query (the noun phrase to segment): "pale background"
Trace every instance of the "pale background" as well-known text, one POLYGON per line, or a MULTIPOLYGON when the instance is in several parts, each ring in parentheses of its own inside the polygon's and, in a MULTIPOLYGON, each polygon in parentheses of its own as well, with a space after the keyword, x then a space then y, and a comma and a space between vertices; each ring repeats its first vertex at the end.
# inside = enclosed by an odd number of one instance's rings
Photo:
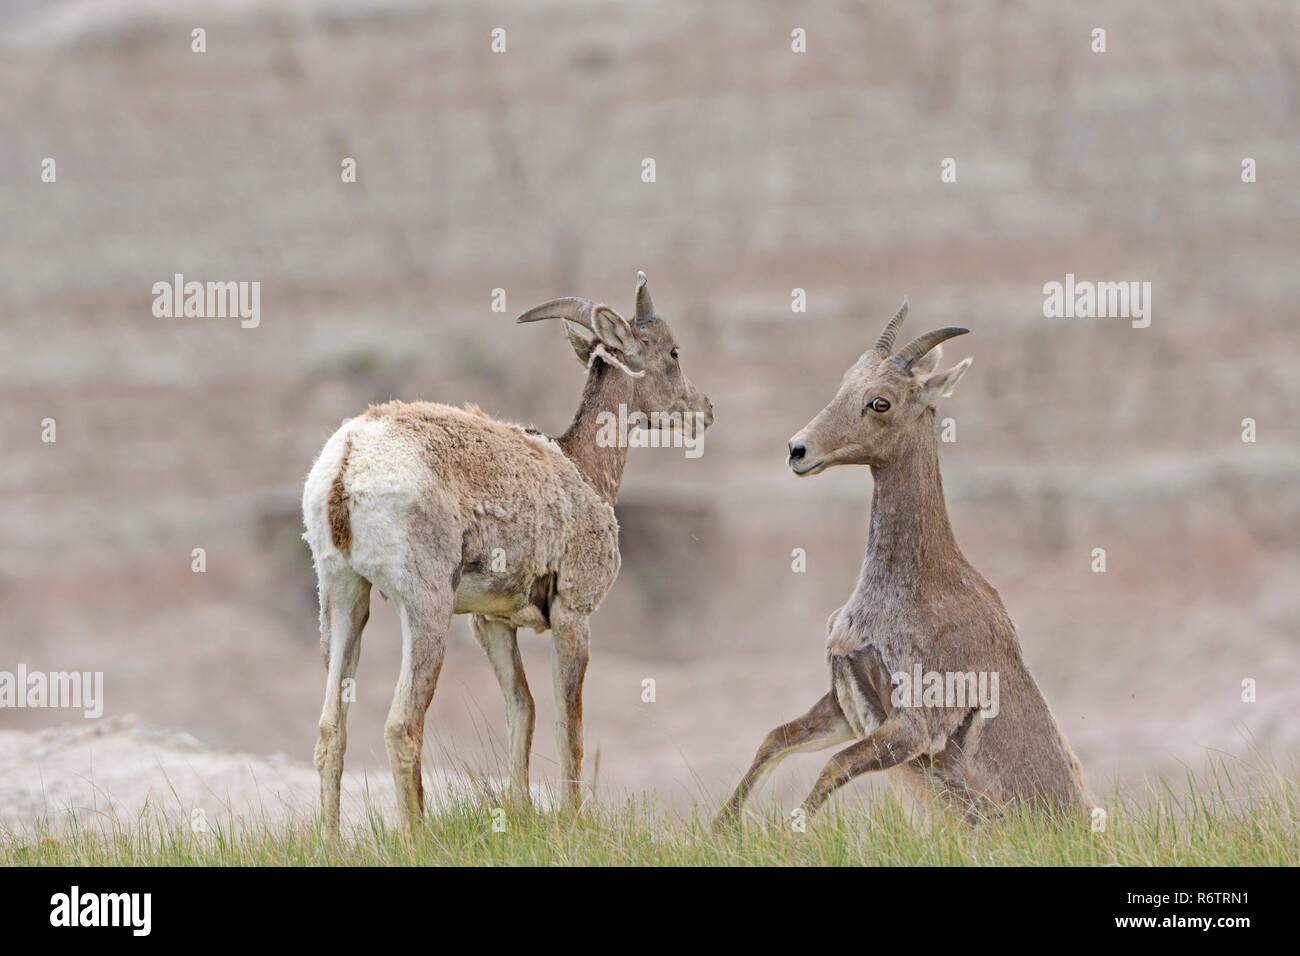
MULTIPOLYGON (((0 711, 0 804, 18 817, 116 766, 123 788, 151 771, 152 743, 185 745, 189 767, 231 751, 291 769, 312 802, 309 764, 322 692, 313 573, 300 534, 300 487, 314 455, 340 420, 389 397, 478 403, 494 415, 560 432, 576 406, 582 377, 557 328, 513 326, 513 315, 546 298, 578 293, 628 309, 638 268, 682 342, 684 367, 718 409, 704 458, 634 450, 620 501, 624 570, 597 617, 586 695, 588 778, 599 750, 602 792, 656 791, 669 804, 722 798, 769 727, 799 714, 825 691, 824 620, 849 595, 865 544, 870 472, 848 467, 800 482, 783 466, 784 442, 830 399, 841 375, 907 294, 912 332, 958 323, 974 330, 947 351, 976 361, 943 412, 958 421, 958 442, 940 447, 950 513, 962 549, 1002 594, 1032 668, 1096 791, 1260 747, 1284 762, 1300 755, 1298 352, 1295 303, 1300 295, 1300 8, 1289 2, 1119 3, 600 3, 12 2, 0 2, 0 322, 0 669, 104 670, 108 718, 94 731, 65 711, 0 711), (150 286, 175 274, 262 282, 262 323, 153 317, 150 286), (1065 277, 1153 282, 1154 322, 1044 319, 1041 287, 1065 277), (191 27, 207 28, 207 54, 189 53, 191 27), (340 183, 342 157, 358 159, 359 183, 340 183), (489 311, 492 288, 507 289, 509 315, 489 311), (43 157, 57 159, 58 184, 39 182, 43 157), (1092 27, 1107 29, 1108 53, 1089 51, 1092 27), (1244 156, 1258 161, 1258 184, 1239 181, 1244 156), (957 159, 958 183, 940 183, 942 158, 957 159), (58 420, 58 444, 40 443, 44 417, 58 420), (1090 572, 1092 548, 1108 550, 1108 573, 1090 572), (807 289, 808 313, 791 314, 792 288, 807 289), (790 52, 791 28, 807 30, 808 53, 790 52), (808 573, 791 573, 791 549, 807 549, 808 573), (1242 679, 1258 680, 1258 703, 1240 702, 1242 679), (1258 421, 1258 443, 1241 443, 1242 418, 1258 421), (192 548, 207 549, 207 573, 190 572, 192 548), (488 50, 496 26, 507 29, 507 54, 488 50), (658 182, 640 182, 645 156, 656 158, 658 182), (658 702, 641 703, 645 677, 657 680, 658 702)), ((491 671, 460 618, 428 722, 432 768, 499 773, 504 711, 491 671)), ((397 670, 399 633, 393 609, 376 597, 350 729, 349 770, 387 778, 381 728, 397 670)), ((534 778, 555 775, 547 635, 521 638, 539 709, 534 778)), ((823 762, 804 755, 779 770, 775 793, 796 796, 823 762)))

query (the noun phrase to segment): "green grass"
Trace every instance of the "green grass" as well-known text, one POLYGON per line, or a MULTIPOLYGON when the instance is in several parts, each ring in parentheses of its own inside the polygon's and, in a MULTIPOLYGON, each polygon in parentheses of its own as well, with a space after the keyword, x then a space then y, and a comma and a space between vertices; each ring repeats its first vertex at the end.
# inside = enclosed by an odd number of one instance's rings
POLYGON ((391 823, 391 808, 372 807, 366 824, 333 841, 321 835, 314 820, 303 818, 272 826, 256 819, 224 820, 201 833, 155 809, 130 822, 90 828, 70 818, 57 832, 47 825, 25 833, 0 834, 0 865, 202 865, 235 866, 286 865, 730 866, 813 865, 1051 865, 1096 866, 1297 865, 1300 861, 1300 777, 1255 771, 1245 783, 1219 762, 1198 778, 1190 773, 1178 786, 1159 780, 1138 796, 1100 801, 1108 813, 1104 832, 1095 832, 1086 820, 1055 824, 1025 813, 974 828, 943 812, 922 813, 886 796, 862 805, 851 796, 832 805, 798 834, 776 808, 765 815, 748 815, 743 829, 714 834, 709 825, 711 806, 675 814, 658 810, 651 795, 585 807, 577 817, 530 811, 497 813, 498 800, 488 793, 431 808, 423 829, 412 837, 391 823))

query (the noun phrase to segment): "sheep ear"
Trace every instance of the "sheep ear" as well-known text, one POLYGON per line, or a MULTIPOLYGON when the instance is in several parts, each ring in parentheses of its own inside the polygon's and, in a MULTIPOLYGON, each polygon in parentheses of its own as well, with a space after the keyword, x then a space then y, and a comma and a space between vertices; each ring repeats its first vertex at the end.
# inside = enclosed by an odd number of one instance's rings
POLYGON ((561 327, 566 338, 578 359, 584 368, 588 366, 591 358, 591 354, 596 341, 593 335, 585 330, 574 326, 570 323, 562 322, 561 327))
POLYGON ((968 357, 949 370, 931 375, 925 379, 922 389, 922 399, 927 405, 932 405, 941 397, 949 397, 958 382, 972 363, 972 359, 968 357))
POLYGON ((634 337, 630 324, 619 314, 607 306, 597 306, 593 315, 593 325, 600 340, 609 348, 625 353, 633 350, 634 337))
POLYGON ((640 356, 637 340, 631 326, 625 318, 611 308, 602 305, 595 308, 593 316, 593 323, 600 345, 609 357, 629 371, 634 373, 642 370, 644 366, 640 356))

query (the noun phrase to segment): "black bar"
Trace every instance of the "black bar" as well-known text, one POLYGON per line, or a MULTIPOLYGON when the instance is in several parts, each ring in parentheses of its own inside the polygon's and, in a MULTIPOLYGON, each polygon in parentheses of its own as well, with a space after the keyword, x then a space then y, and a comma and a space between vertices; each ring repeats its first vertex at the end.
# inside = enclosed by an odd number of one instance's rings
POLYGON ((843 940, 848 918, 875 940, 951 936, 951 942, 989 940, 1001 933, 1050 933, 1064 939, 1207 940, 1230 942, 1261 928, 1277 931, 1289 921, 1281 912, 1293 872, 1279 869, 1109 869, 826 869, 632 870, 429 869, 42 868, 0 870, 0 915, 7 942, 75 936, 86 942, 97 937, 131 943, 141 938, 208 945, 255 940, 336 945, 351 938, 374 941, 374 932, 402 924, 434 945, 439 935, 536 933, 539 943, 560 926, 581 937, 607 922, 633 932, 620 943, 690 922, 692 943, 714 934, 722 943, 769 931, 807 931, 811 940, 825 932, 843 940), (149 935, 136 936, 133 927, 52 926, 58 893, 70 898, 75 885, 84 908, 88 894, 149 893, 149 935), (1182 921, 1211 919, 1209 928, 1182 921), (1151 925, 1119 924, 1153 918, 1151 925))

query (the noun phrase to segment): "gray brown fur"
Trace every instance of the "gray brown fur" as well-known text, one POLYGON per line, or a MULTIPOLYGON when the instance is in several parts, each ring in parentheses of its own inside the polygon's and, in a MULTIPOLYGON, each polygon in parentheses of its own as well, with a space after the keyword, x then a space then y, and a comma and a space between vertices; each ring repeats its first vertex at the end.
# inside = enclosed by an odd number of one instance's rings
POLYGON ((896 768, 925 794, 935 794, 974 821, 995 815, 1016 801, 1052 812, 1080 809, 1086 802, 1079 764, 1065 741, 1044 698, 1022 659, 1017 635, 997 593, 962 555, 949 524, 939 470, 934 402, 951 391, 971 360, 936 374, 941 341, 966 332, 958 328, 930 334, 894 352, 893 337, 906 314, 906 301, 873 348, 847 371, 835 399, 789 442, 791 468, 800 476, 814 475, 834 465, 870 465, 874 480, 867 551, 853 595, 827 621, 827 658, 831 689, 807 714, 770 732, 717 821, 722 825, 739 817, 745 799, 764 773, 790 753, 819 750, 854 741, 827 763, 802 808, 813 814, 837 788, 862 773, 896 768), (1000 712, 987 718, 972 706, 894 706, 893 674, 912 673, 916 663, 927 673, 998 673, 1000 712), (880 397, 890 404, 883 412, 872 406, 880 397))

